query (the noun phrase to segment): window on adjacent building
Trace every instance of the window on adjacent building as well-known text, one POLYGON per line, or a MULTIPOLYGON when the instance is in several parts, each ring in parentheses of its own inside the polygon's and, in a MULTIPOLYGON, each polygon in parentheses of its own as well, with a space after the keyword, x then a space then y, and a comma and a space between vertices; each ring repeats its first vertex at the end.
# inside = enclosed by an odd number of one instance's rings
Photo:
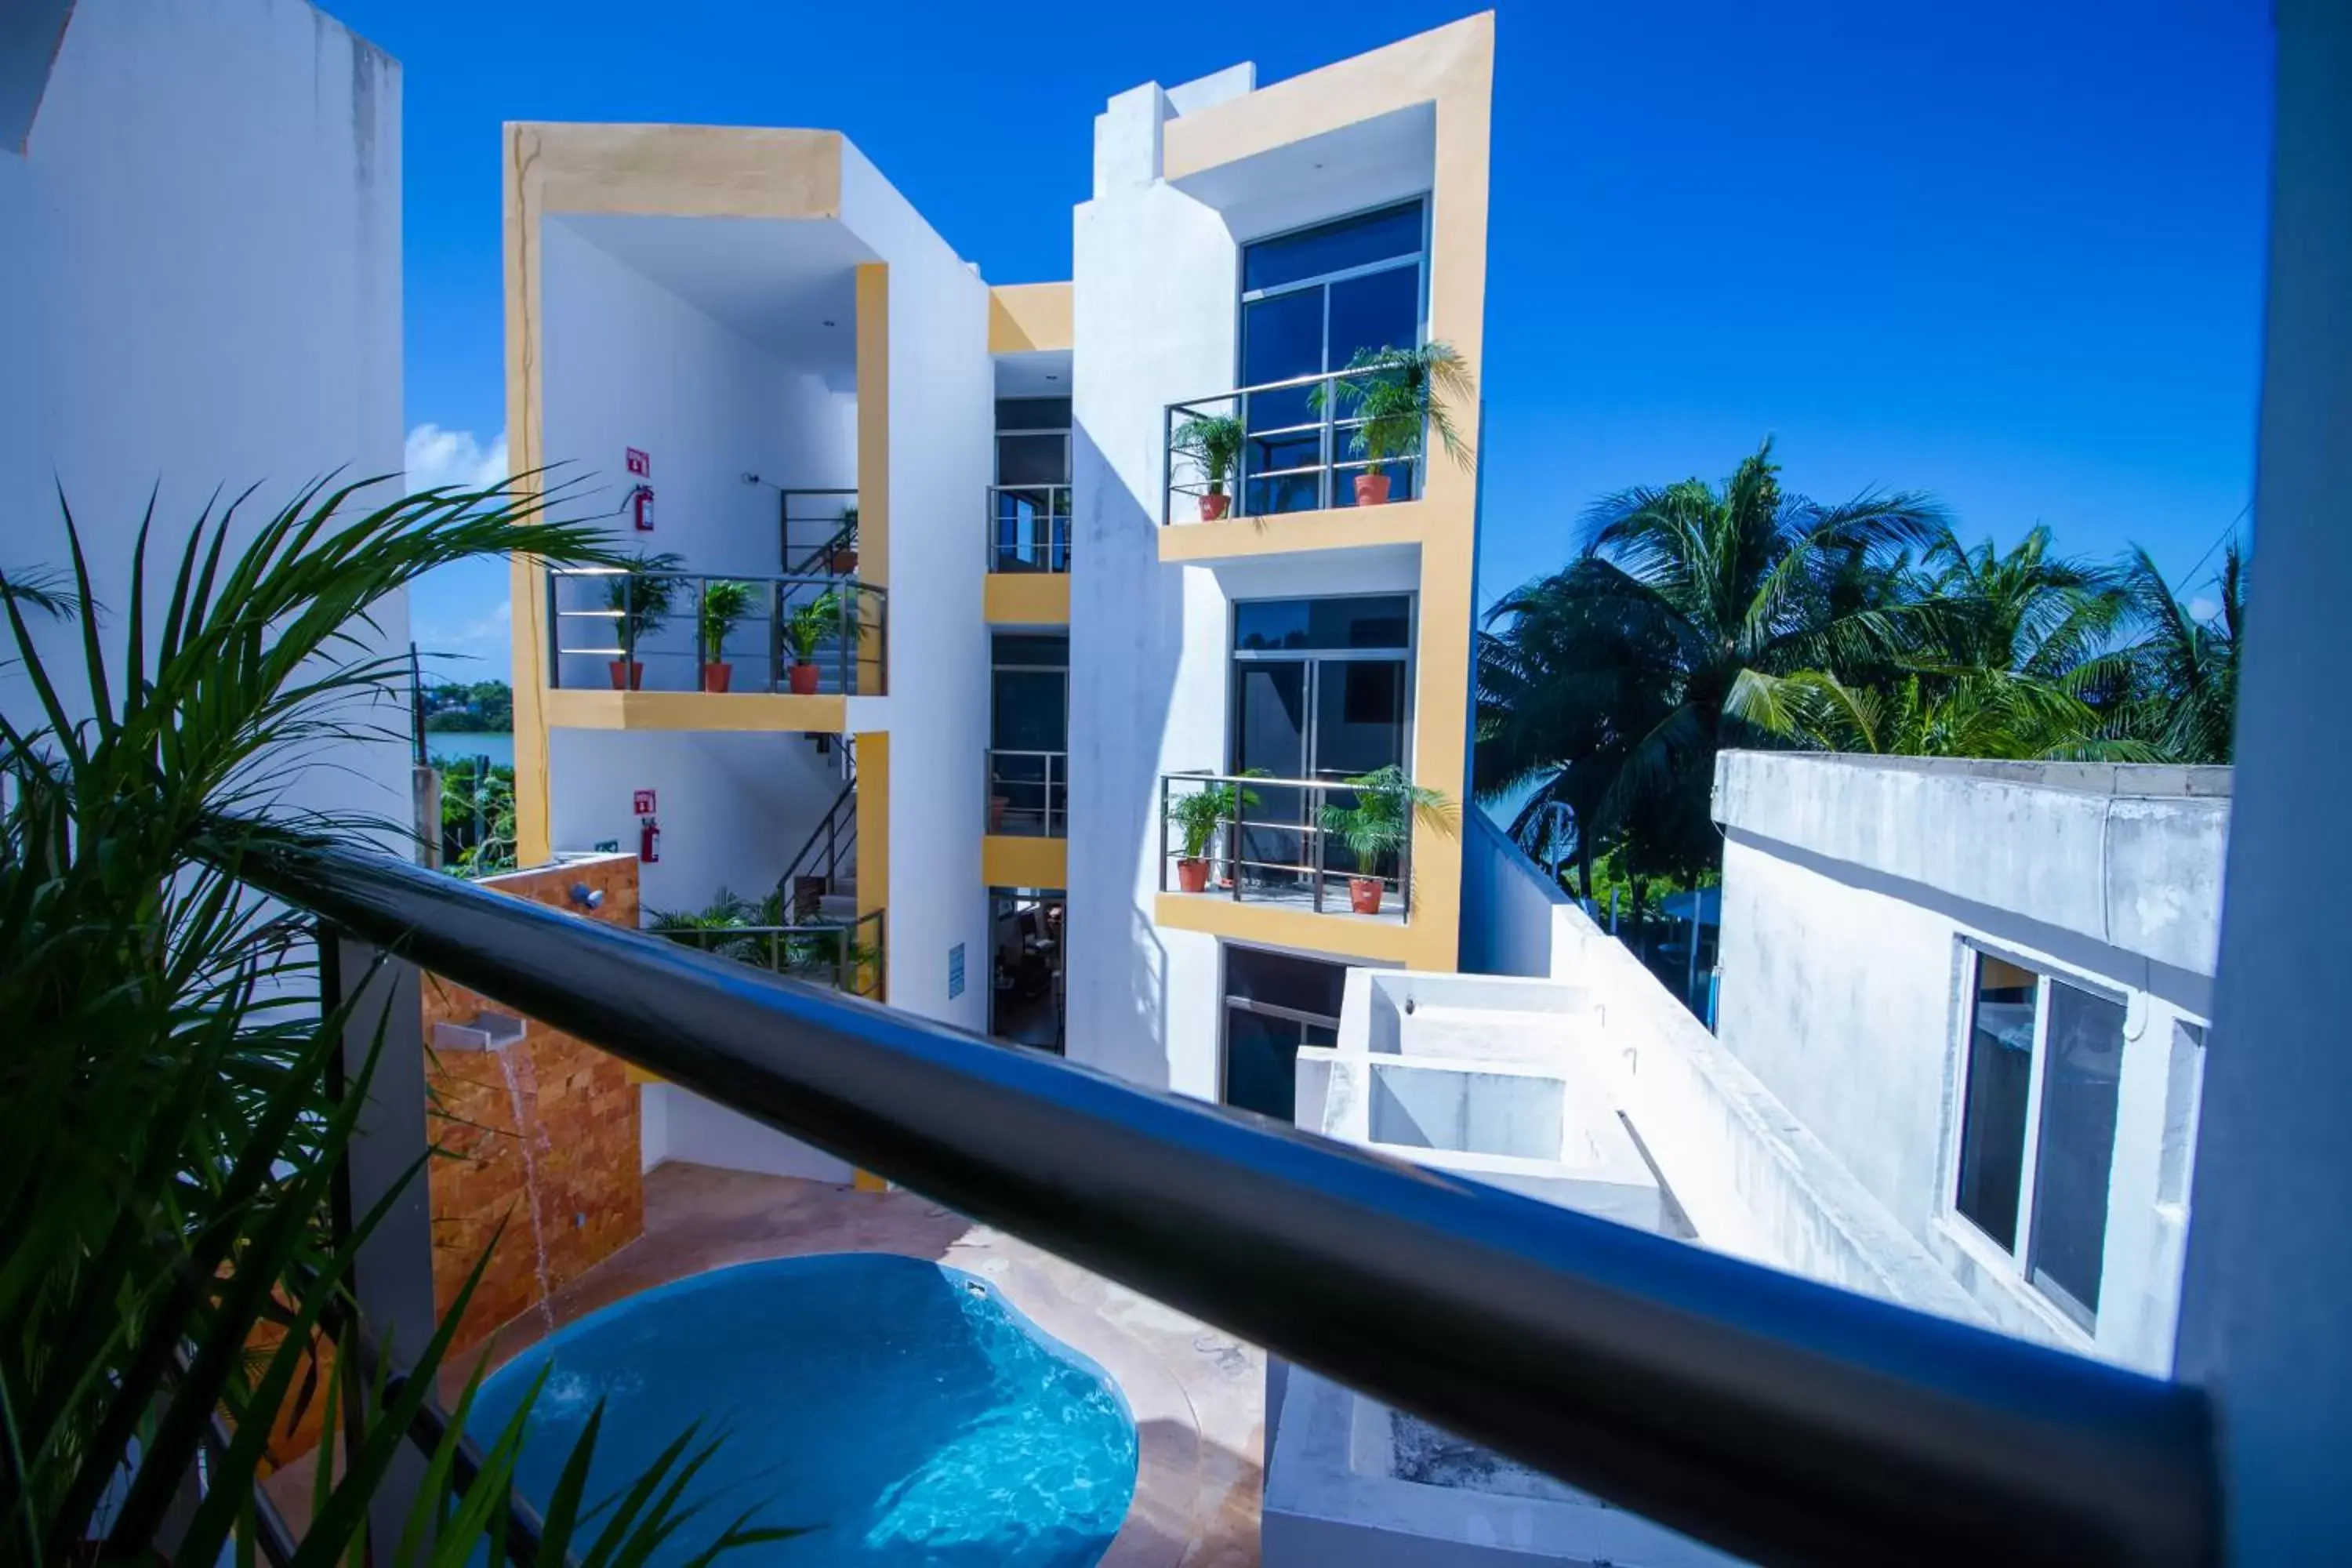
POLYGON ((2020 1274, 2067 1317, 2089 1329, 2098 1309, 2126 1008, 2122 999, 1983 952, 1973 955, 1968 1037, 1953 1206, 1958 1214, 2018 1262, 2020 1274))
MULTIPOLYGON (((1416 347, 1421 341, 1425 246, 1424 205, 1418 200, 1250 243, 1242 249, 1241 385, 1258 386, 1342 368, 1360 351, 1416 347)), ((1321 419, 1305 386, 1251 395, 1244 407, 1244 480, 1249 487, 1245 508, 1252 515, 1351 504, 1350 485, 1330 483, 1321 443, 1321 419)), ((1390 477, 1396 500, 1412 495, 1410 466, 1396 464, 1390 477)))

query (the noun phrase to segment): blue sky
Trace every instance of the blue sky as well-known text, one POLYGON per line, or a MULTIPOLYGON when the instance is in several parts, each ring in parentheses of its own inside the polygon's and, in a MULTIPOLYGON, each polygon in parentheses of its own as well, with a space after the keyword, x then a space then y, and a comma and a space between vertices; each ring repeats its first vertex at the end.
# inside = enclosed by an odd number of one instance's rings
MULTIPOLYGON (((2211 545, 2251 500, 2272 39, 2261 0, 2142 0, 2138 3, 1673 0, 1638 5, 1500 0, 1490 244, 1482 596, 1560 563, 1589 500, 1629 484, 1723 475, 1770 432, 1792 488, 1827 500, 1874 485, 1931 489, 1958 513, 1964 533, 2008 541, 2046 521, 2069 552, 2102 555, 2141 542, 2193 592, 2212 571, 2211 545)), ((327 0, 327 7, 404 61, 406 408, 415 451, 437 472, 488 471, 503 429, 499 125, 508 119, 709 121, 842 128, 992 282, 1067 278, 1071 205, 1087 192, 1091 118, 1108 96, 1147 79, 1172 83, 1250 58, 1265 82, 1466 14, 1462 3, 1195 0, 1175 12, 1074 1, 872 0, 848 6, 774 0, 620 5, 606 0, 327 0)), ((503 569, 457 569, 419 590, 413 610, 421 643, 478 657, 473 675, 505 674, 503 569)))

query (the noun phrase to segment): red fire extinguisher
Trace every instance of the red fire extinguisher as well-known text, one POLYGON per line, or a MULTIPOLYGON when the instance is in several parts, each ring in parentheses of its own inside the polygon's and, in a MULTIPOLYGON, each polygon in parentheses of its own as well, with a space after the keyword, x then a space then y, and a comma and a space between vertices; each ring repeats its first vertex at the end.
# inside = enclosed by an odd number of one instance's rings
POLYGON ((647 816, 640 818, 641 825, 639 858, 644 864, 658 863, 660 831, 656 816, 647 816))
POLYGON ((655 526, 655 495, 651 486, 640 483, 631 490, 629 504, 635 529, 643 531, 654 531, 655 526))

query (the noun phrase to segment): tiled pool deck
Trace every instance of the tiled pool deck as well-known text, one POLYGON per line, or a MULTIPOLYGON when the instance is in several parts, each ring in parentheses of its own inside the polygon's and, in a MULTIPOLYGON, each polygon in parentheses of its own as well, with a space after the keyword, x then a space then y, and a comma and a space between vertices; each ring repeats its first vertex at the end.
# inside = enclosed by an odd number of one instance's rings
POLYGON ((1265 1356, 1236 1340, 999 1232, 982 1226, 908 1192, 862 1192, 819 1183, 668 1163, 646 1178, 646 1235, 555 1293, 551 1314, 534 1310, 502 1328, 491 1341, 493 1359, 503 1361, 559 1326, 657 1284, 736 1263, 818 1253, 876 1251, 924 1258, 987 1278, 1044 1331, 1095 1360, 1118 1380, 1139 1429, 1139 1475, 1129 1518, 1102 1561, 1108 1568, 1254 1568, 1258 1562, 1265 1356))

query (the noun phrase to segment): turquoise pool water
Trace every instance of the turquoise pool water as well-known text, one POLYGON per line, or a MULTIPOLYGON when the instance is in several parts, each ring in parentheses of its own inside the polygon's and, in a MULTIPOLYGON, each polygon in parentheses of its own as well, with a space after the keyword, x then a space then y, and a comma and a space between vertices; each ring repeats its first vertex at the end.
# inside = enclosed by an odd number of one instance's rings
POLYGON ((542 1506, 597 1400, 606 1403, 588 1495, 593 1501, 624 1489, 692 1421, 726 1438, 689 1494, 703 1505, 658 1562, 688 1559, 749 1508, 756 1523, 807 1527, 808 1534, 728 1556, 727 1563, 902 1568, 1083 1568, 1097 1562, 1127 1515, 1137 1474, 1136 1428, 1115 1384, 1094 1363, 1044 1334, 981 1279, 923 1261, 887 1255, 840 1254, 737 1266, 660 1287, 578 1321, 519 1356, 486 1381, 467 1426, 479 1440, 503 1428, 544 1366, 550 1375, 529 1420, 520 1479, 522 1491, 542 1506))

